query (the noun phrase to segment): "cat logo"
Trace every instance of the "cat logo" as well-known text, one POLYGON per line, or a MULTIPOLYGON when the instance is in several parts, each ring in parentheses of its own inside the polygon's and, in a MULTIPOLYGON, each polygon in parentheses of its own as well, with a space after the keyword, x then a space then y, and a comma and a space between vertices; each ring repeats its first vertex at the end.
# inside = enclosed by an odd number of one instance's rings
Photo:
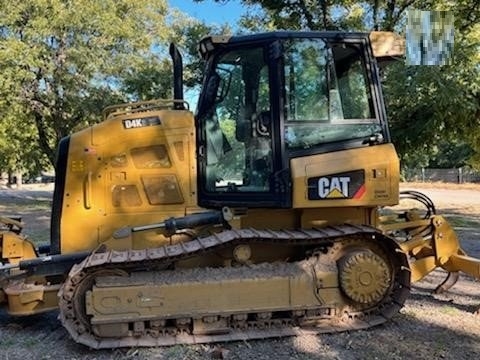
POLYGON ((321 200, 352 199, 361 199, 364 195, 366 191, 364 170, 357 170, 348 172, 334 174, 308 178, 308 200, 321 200))
POLYGON ((349 198, 349 188, 348 186, 351 180, 350 177, 321 177, 318 181, 318 196, 323 199, 328 198, 349 198))

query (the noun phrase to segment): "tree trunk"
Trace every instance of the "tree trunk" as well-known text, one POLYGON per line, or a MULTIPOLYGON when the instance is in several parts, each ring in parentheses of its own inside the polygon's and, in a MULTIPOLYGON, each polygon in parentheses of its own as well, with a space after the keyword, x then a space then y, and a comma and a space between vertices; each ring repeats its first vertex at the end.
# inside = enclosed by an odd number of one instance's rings
POLYGON ((15 183, 17 189, 21 189, 22 187, 23 182, 22 179, 22 173, 18 171, 15 174, 16 181, 16 185, 15 183))
POLYGON ((11 188, 12 187, 14 187, 18 189, 22 188, 22 182, 23 184, 22 178, 22 174, 20 171, 16 171, 8 170, 8 177, 7 186, 11 188))
POLYGON ((39 136, 39 144, 41 149, 46 155, 53 167, 55 167, 56 149, 51 147, 48 141, 48 137, 46 127, 44 124, 44 119, 41 113, 35 112, 34 117, 37 129, 39 136))
POLYGON ((12 186, 13 182, 13 177, 14 179, 13 172, 10 170, 8 170, 8 175, 7 186, 10 187, 12 186))

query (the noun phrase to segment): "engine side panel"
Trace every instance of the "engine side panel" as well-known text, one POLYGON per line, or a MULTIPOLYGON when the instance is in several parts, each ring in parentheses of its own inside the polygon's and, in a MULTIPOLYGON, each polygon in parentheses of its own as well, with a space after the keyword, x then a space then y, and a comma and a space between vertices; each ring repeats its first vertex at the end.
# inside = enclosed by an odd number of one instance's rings
POLYGON ((110 115, 105 121, 71 136, 60 219, 60 244, 61 254, 94 249, 102 242, 110 238, 113 232, 122 227, 158 222, 170 216, 182 216, 191 211, 198 210, 196 203, 196 172, 194 154, 194 133, 193 116, 189 111, 169 110, 161 110, 137 113, 131 112, 110 115))
POLYGON ((399 160, 392 144, 379 145, 334 152, 292 159, 291 164, 293 188, 293 208, 329 208, 352 207, 370 207, 392 205, 398 203, 399 193, 399 160))

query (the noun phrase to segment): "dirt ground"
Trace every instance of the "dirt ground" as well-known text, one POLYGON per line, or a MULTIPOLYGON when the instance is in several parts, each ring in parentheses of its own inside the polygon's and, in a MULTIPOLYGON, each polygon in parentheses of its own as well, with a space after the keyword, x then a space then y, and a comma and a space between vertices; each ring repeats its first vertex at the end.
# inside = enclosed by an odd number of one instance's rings
MULTIPOLYGON (((276 360, 299 359, 343 359, 347 360, 368 359, 474 359, 480 357, 480 317, 473 312, 480 307, 480 285, 469 276, 462 276, 457 284, 446 294, 432 295, 431 290, 444 279, 445 272, 438 270, 413 286, 412 294, 400 312, 387 324, 366 330, 326 335, 238 342, 224 344, 107 350, 91 350, 72 341, 58 321, 56 312, 25 318, 15 318, 0 309, 0 360, 31 359, 169 359, 253 359, 276 360)), ((432 198, 437 208, 437 212, 446 216, 456 229, 463 247, 470 255, 480 257, 480 186, 407 184, 403 184, 401 189, 413 189, 421 191, 432 198)), ((0 216, 21 213, 26 224, 25 232, 41 243, 48 242, 49 211, 51 195, 51 185, 20 190, 0 189, 0 216)))

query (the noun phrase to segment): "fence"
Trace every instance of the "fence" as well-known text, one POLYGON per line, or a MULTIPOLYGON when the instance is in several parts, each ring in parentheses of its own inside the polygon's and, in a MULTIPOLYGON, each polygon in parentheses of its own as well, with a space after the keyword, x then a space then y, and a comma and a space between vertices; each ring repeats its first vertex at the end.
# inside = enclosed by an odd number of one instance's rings
POLYGON ((432 169, 434 168, 421 168, 411 169, 402 169, 402 175, 405 181, 430 182, 464 183, 480 183, 480 171, 476 171, 468 168, 432 169))

